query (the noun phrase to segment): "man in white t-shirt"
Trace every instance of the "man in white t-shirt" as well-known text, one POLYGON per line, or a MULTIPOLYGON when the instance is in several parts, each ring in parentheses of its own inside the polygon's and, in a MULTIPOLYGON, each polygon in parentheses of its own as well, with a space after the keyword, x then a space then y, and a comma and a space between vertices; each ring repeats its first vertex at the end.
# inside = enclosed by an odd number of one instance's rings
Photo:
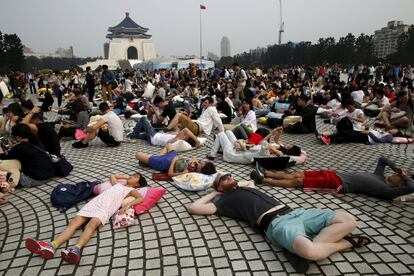
POLYGON ((179 140, 183 140, 187 142, 194 147, 200 147, 200 142, 197 138, 189 129, 185 128, 175 134, 168 133, 156 132, 149 122, 146 117, 142 117, 137 123, 133 129, 132 133, 128 134, 127 138, 134 139, 141 139, 146 140, 152 145, 165 147, 168 143, 173 143, 179 140))
POLYGON ((118 147, 123 140, 123 125, 121 120, 115 113, 111 111, 107 103, 105 102, 99 105, 99 110, 104 114, 97 122, 90 126, 87 132, 87 137, 80 141, 73 143, 71 147, 78 148, 82 148, 87 147, 89 142, 96 138, 98 136, 104 143, 110 147, 118 147), (107 130, 103 130, 101 127, 107 124, 107 130))
POLYGON ((212 97, 209 96, 204 99, 203 106, 204 110, 200 116, 196 121, 192 121, 189 117, 181 113, 177 113, 173 120, 172 120, 168 126, 168 129, 172 130, 179 125, 183 128, 187 128, 197 137, 202 131, 209 136, 214 127, 217 127, 219 132, 224 131, 224 127, 220 117, 216 108, 212 105, 214 101, 212 97))

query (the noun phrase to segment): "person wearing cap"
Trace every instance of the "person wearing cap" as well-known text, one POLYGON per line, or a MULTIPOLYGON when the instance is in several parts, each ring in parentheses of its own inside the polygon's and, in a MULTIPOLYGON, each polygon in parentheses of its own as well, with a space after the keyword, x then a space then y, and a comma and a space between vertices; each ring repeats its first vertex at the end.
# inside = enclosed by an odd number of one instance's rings
POLYGON ((348 213, 316 208, 306 210, 302 208, 292 209, 281 201, 266 194, 256 189, 253 183, 246 185, 241 185, 229 174, 223 174, 219 173, 213 183, 214 191, 191 204, 186 208, 191 215, 213 215, 224 216, 247 222, 251 226, 263 233, 272 244, 286 249, 299 257, 300 265, 295 267, 297 271, 306 272, 308 265, 307 260, 317 261, 322 260, 337 252, 356 247, 362 247, 371 242, 369 238, 359 235, 350 235, 357 225, 355 217, 348 213))

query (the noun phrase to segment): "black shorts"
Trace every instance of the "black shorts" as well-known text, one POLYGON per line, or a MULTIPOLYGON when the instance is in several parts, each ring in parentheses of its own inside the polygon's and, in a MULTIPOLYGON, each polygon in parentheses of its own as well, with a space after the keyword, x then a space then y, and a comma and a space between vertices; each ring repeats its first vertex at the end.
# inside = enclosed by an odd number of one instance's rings
POLYGON ((120 145, 120 142, 116 141, 109 133, 108 131, 103 131, 105 130, 100 129, 98 133, 98 136, 104 144, 105 143, 107 146, 112 147, 116 147, 120 145))

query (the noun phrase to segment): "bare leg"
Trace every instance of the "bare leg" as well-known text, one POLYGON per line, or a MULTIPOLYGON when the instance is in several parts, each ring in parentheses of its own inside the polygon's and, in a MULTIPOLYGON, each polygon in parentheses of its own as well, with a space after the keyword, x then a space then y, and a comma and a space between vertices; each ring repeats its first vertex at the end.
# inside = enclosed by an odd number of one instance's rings
POLYGON ((391 126, 397 127, 398 128, 408 128, 409 126, 410 120, 408 118, 404 116, 404 117, 399 118, 394 120, 391 120, 391 126))
POLYGON ((73 236, 77 229, 78 229, 83 225, 90 220, 90 218, 78 216, 77 216, 69 222, 69 224, 64 231, 60 234, 56 240, 54 240, 54 241, 58 247, 60 246, 67 241, 73 236))
POLYGON ((381 117, 382 121, 383 120, 386 127, 390 127, 391 126, 390 119, 390 114, 387 112, 382 112, 381 117))
POLYGON ((345 236, 352 232, 356 227, 356 220, 354 216, 348 213, 342 212, 338 212, 332 220, 330 225, 322 230, 313 240, 314 243, 335 242, 339 241, 345 236))
POLYGON ((302 236, 295 238, 293 246, 294 252, 298 255, 309 260, 321 260, 326 258, 332 254, 345 249, 351 248, 352 245, 347 241, 342 238, 351 233, 356 227, 356 221, 354 217, 347 213, 337 213, 329 226, 323 229, 312 241, 307 238, 302 236))
POLYGON ((296 179, 278 179, 268 178, 264 178, 263 180, 263 184, 267 184, 272 186, 286 188, 294 188, 299 187, 303 185, 302 182, 296 179))
POLYGON ((140 152, 136 154, 136 158, 137 160, 146 164, 148 164, 149 163, 149 159, 152 155, 151 154, 141 153, 140 152))
POLYGON ((77 246, 80 248, 84 246, 88 242, 95 232, 99 227, 102 223, 101 222, 98 218, 92 218, 86 226, 78 241, 76 245, 77 246))
POLYGON ((86 144, 90 142, 97 137, 99 130, 89 130, 87 133, 87 137, 82 141, 85 145, 86 144))
POLYGON ((167 128, 171 130, 172 129, 173 129, 178 126, 180 117, 183 116, 185 116, 180 113, 177 113, 174 117, 169 124, 167 128))
POLYGON ((271 170, 266 170, 265 172, 265 176, 276 179, 288 179, 293 180, 291 179, 301 178, 303 181, 304 175, 304 173, 302 172, 287 173, 277 172, 269 171, 271 170))

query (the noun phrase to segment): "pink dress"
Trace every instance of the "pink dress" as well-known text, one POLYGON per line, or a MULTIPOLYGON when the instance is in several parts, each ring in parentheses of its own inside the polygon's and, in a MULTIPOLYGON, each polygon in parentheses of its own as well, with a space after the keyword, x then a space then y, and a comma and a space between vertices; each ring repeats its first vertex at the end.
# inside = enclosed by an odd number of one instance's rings
POLYGON ((87 217, 92 218, 97 218, 101 220, 102 226, 109 222, 110 217, 116 213, 121 206, 124 199, 134 188, 129 187, 125 186, 125 181, 119 181, 119 182, 104 192, 94 198, 83 207, 77 214, 77 216, 87 217))

